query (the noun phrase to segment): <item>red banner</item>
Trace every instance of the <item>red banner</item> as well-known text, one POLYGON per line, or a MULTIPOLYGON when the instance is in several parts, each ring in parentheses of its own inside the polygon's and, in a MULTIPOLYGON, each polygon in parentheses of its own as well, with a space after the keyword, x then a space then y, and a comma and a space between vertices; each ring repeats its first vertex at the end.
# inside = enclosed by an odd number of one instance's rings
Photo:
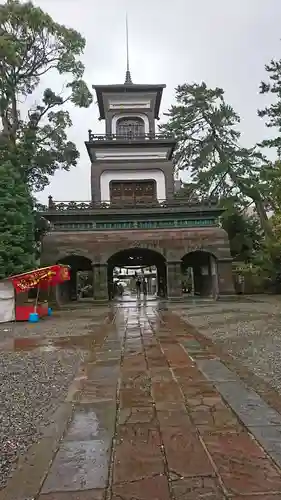
POLYGON ((70 272, 68 266, 58 265, 48 267, 39 269, 26 273, 14 276, 8 278, 13 284, 16 293, 24 292, 29 290, 38 286, 42 289, 46 289, 50 286, 54 286, 70 279, 70 272))

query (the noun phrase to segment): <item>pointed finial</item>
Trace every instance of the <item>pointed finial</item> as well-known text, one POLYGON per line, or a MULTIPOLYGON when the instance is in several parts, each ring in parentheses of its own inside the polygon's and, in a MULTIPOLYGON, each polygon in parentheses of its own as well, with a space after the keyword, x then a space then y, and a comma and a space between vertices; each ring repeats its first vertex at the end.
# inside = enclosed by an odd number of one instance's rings
POLYGON ((130 71, 129 58, 129 45, 128 26, 128 17, 126 13, 126 48, 127 60, 126 73, 125 80, 125 84, 132 84, 132 80, 130 71))

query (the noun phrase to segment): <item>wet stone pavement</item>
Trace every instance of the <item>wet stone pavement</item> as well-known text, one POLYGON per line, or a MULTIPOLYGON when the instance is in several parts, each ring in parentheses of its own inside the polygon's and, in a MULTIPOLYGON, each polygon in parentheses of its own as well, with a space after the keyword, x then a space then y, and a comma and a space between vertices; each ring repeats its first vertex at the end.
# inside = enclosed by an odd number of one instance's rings
POLYGON ((269 500, 281 499, 281 414, 256 391, 245 383, 239 373, 223 362, 213 347, 203 342, 193 327, 172 310, 158 307, 156 302, 119 304, 104 324, 102 332, 80 367, 64 401, 59 407, 42 439, 29 450, 5 488, 0 493, 0 500, 192 500, 198 499, 269 500))

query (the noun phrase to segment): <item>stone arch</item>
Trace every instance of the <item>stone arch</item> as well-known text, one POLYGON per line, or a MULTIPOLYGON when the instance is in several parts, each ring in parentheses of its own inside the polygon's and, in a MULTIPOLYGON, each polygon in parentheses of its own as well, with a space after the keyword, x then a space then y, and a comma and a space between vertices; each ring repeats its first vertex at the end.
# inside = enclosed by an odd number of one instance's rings
POLYGON ((62 257, 59 258, 57 262, 58 264, 62 264, 69 265, 69 266, 82 271, 91 270, 92 266, 92 260, 88 257, 77 252, 73 253, 72 252, 67 254, 66 254, 62 257))
MULTIPOLYGON (((177 251, 178 255, 180 255, 180 260, 182 260, 183 259, 185 255, 196 252, 206 253, 212 255, 215 259, 220 260, 222 257, 222 250, 219 248, 215 247, 215 249, 213 245, 203 244, 205 245, 192 245, 185 244, 182 248, 177 251)), ((223 256, 224 254, 224 248, 223 250, 223 256)), ((187 243, 189 242, 184 242, 187 243)))
POLYGON ((126 245, 125 244, 121 246, 114 245, 114 248, 112 248, 104 252, 103 259, 104 262, 106 262, 113 256, 118 253, 129 250, 139 249, 151 251, 161 255, 166 261, 166 251, 156 243, 152 241, 136 241, 126 245))
POLYGON ((57 262, 61 262, 61 261, 73 256, 78 257, 85 258, 92 261, 92 253, 86 249, 74 248, 67 248, 63 250, 58 252, 56 259, 57 262))
POLYGON ((213 257, 214 259, 219 260, 220 256, 219 253, 221 253, 215 250, 216 249, 206 247, 202 248, 198 247, 200 248, 189 248, 184 251, 184 254, 181 250, 181 259, 182 261, 184 257, 190 254, 199 253, 203 255, 209 255, 213 257))
POLYGON ((140 245, 141 246, 119 249, 110 255, 107 261, 108 271, 108 289, 109 297, 113 298, 113 271, 115 267, 129 267, 133 268, 154 267, 157 269, 157 294, 163 296, 167 296, 167 283, 166 260, 162 251, 161 253, 154 249, 140 245))
POLYGON ((78 300, 79 296, 78 284, 78 273, 83 271, 89 273, 91 282, 92 282, 92 260, 79 252, 75 252, 68 253, 66 252, 63 257, 60 257, 57 261, 58 264, 64 264, 70 266, 70 281, 61 284, 58 289, 59 297, 59 302, 66 302, 74 300, 78 300))
POLYGON ((217 257, 213 251, 209 251, 205 249, 194 249, 186 253, 182 256, 181 263, 182 272, 184 279, 184 285, 183 287, 185 292, 195 295, 206 296, 217 296, 218 292, 217 261, 218 261, 217 257))

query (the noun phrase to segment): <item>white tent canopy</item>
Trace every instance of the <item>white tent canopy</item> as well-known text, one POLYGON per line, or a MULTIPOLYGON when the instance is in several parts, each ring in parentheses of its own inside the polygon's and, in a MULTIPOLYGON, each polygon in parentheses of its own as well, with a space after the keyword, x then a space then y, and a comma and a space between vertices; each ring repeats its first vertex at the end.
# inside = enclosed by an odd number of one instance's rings
POLYGON ((14 288, 12 282, 6 280, 2 280, 4 281, 0 281, 0 323, 15 321, 15 295, 14 288))

